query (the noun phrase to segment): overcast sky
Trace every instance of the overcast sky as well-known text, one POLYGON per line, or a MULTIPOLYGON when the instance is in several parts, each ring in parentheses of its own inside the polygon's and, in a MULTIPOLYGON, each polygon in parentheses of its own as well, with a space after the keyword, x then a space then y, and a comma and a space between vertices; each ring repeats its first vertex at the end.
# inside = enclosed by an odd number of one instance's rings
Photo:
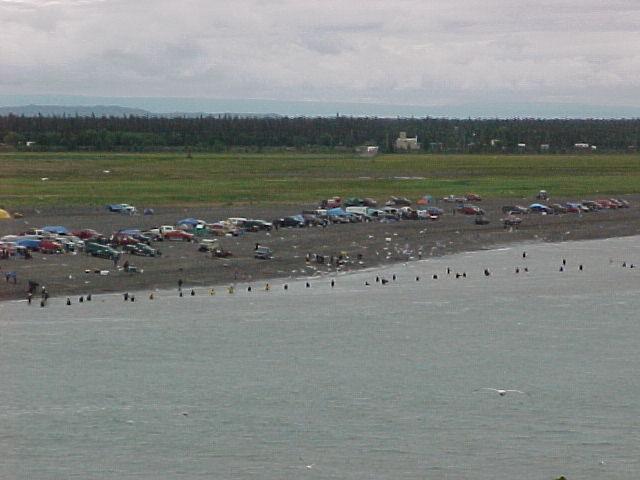
POLYGON ((442 105, 475 102, 541 102, 640 106, 640 0, 627 0, 317 0, 0 0, 0 94, 76 94, 110 96, 168 96, 367 102, 402 104, 442 105))

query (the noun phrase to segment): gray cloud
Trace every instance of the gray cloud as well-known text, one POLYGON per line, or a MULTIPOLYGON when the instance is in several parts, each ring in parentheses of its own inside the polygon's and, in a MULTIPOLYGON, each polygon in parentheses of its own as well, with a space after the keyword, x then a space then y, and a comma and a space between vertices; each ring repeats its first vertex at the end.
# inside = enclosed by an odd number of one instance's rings
POLYGON ((152 95, 231 98, 257 98, 427 104, 462 103, 472 101, 584 102, 598 104, 640 103, 633 94, 640 85, 640 31, 640 4, 634 0, 612 0, 605 4, 600 0, 543 0, 527 3, 504 0, 409 0, 389 1, 285 0, 272 1, 252 0, 221 1, 113 0, 0 0, 0 89, 5 93, 66 93, 96 95, 152 95))

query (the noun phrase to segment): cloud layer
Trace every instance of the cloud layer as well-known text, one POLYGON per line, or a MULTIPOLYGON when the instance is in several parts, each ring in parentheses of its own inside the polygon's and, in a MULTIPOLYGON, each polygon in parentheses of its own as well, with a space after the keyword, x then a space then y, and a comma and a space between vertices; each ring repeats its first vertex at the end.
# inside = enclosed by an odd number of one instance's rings
POLYGON ((225 3, 219 0, 166 1, 162 0, 0 0, 0 92, 15 94, 57 93, 114 96, 173 96, 396 103, 438 105, 477 102, 541 102, 640 105, 636 96, 640 83, 640 3, 635 0, 542 0, 526 3, 513 0, 350 0, 237 0, 225 3))

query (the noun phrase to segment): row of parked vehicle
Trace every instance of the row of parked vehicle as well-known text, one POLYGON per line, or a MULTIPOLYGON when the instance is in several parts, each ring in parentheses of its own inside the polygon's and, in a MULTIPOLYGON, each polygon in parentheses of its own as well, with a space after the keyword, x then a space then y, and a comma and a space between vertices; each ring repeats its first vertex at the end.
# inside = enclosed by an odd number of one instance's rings
POLYGON ((583 213, 609 209, 630 208, 629 202, 622 199, 611 198, 609 199, 585 200, 580 202, 554 203, 549 204, 533 203, 527 207, 516 205, 510 205, 501 207, 503 212, 518 215, 533 213, 552 214, 579 213, 583 213))

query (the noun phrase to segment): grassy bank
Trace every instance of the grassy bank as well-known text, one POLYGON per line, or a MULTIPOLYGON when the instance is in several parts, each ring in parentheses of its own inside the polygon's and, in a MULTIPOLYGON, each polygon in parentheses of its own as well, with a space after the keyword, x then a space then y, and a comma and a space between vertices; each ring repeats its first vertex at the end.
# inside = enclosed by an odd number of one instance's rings
POLYGON ((555 196, 576 196, 640 193, 640 155, 537 155, 533 156, 441 155, 383 155, 371 160, 350 155, 290 154, 201 154, 188 158, 183 154, 38 153, 0 153, 0 201, 6 208, 43 205, 102 205, 108 203, 125 202, 143 206, 189 204, 255 202, 302 203, 337 194, 383 198, 393 195, 403 195, 414 198, 427 193, 436 196, 472 191, 487 197, 530 196, 539 189, 549 190, 555 196))

